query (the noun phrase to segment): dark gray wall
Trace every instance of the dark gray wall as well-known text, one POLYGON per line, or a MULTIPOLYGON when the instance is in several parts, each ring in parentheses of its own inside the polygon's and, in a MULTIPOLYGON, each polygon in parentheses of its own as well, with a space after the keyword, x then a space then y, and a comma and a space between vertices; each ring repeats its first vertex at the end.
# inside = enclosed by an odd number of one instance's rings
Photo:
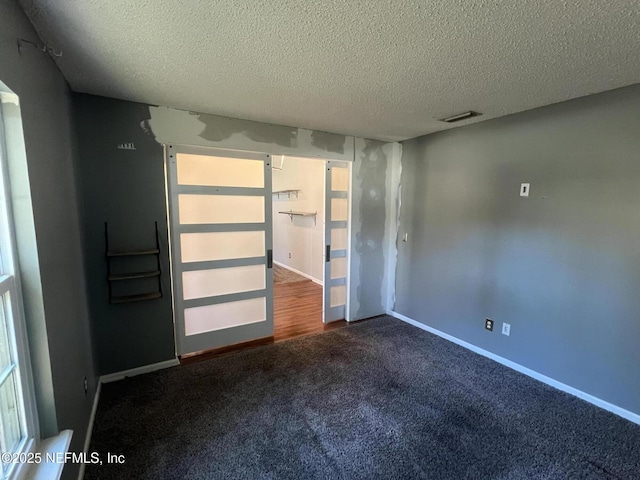
MULTIPOLYGON (((24 229, 18 235, 23 235, 26 243, 19 242, 22 276, 31 353, 34 365, 41 433, 45 437, 56 433, 58 429, 73 428, 72 449, 82 450, 96 386, 90 338, 73 162, 73 141, 70 125, 70 92, 66 83, 49 56, 35 49, 17 50, 17 38, 41 42, 16 2, 11 0, 0 0, 0 80, 19 95, 26 148, 28 176, 33 212, 20 211, 16 220, 24 229), (31 215, 37 241, 37 251, 24 251, 30 244, 27 215, 31 215), (84 394, 83 382, 85 375, 89 381, 89 395, 84 394), (36 279, 38 262, 41 277, 36 279)), ((77 464, 65 467, 65 478, 77 477, 77 464)))
MULTIPOLYGON (((148 106, 77 93, 74 97, 76 128, 78 139, 78 168, 83 217, 83 238, 85 250, 89 297, 99 374, 107 374, 175 358, 171 302, 163 153, 162 147, 148 130, 141 128, 141 124, 150 118, 148 106), (155 246, 154 222, 158 222, 161 244, 161 260, 163 299, 109 305, 104 223, 108 222, 111 246, 113 250, 144 249, 155 246), (123 143, 134 143, 136 150, 121 150, 116 147, 123 143)), ((143 259, 128 258, 114 260, 112 265, 122 271, 153 270, 153 264, 135 263, 153 261, 153 256, 143 259)), ((155 279, 121 284, 119 294, 153 291, 155 279)))
POLYGON ((400 233, 409 232, 409 243, 399 242, 395 311, 628 410, 640 414, 640 348, 640 154, 640 86, 635 86, 403 142, 400 233), (496 320, 496 330, 492 334, 482 329, 485 317, 496 320), (531 197, 519 197, 520 183, 531 182, 531 197), (502 322, 511 323, 511 336, 502 336, 499 330, 502 322))

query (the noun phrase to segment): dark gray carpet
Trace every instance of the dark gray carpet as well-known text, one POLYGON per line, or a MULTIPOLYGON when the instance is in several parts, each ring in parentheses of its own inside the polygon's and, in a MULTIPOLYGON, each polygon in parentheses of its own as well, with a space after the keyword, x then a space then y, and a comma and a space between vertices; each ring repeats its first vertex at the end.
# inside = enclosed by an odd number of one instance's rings
POLYGON ((245 351, 196 364, 164 370, 103 386, 90 450, 125 454, 125 465, 87 466, 86 479, 465 479, 640 479, 640 427, 437 337, 387 316, 321 334, 245 351))

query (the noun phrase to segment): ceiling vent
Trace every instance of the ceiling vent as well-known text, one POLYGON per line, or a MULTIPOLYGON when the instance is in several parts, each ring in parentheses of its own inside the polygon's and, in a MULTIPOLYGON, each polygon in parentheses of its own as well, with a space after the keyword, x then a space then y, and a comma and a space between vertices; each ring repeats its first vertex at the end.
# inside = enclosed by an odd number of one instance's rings
POLYGON ((472 111, 468 111, 463 113, 458 114, 445 118, 441 119, 440 121, 448 123, 453 123, 457 122, 478 116, 482 115, 483 114, 476 112, 472 111))

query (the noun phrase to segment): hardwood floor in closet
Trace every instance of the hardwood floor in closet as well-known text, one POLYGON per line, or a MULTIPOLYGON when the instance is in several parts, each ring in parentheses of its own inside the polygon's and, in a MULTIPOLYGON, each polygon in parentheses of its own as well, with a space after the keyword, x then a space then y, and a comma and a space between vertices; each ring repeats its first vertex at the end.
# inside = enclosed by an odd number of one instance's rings
POLYGON ((314 282, 276 265, 274 269, 274 336, 192 354, 180 357, 180 364, 188 364, 198 362, 240 350, 251 348, 306 335, 325 332, 334 329, 349 326, 345 320, 336 321, 325 325, 322 321, 322 287, 314 282))
POLYGON ((318 333, 346 326, 346 321, 343 320, 324 325, 322 321, 322 287, 310 280, 306 279, 298 282, 284 283, 274 282, 274 341, 278 341, 314 333, 318 333))

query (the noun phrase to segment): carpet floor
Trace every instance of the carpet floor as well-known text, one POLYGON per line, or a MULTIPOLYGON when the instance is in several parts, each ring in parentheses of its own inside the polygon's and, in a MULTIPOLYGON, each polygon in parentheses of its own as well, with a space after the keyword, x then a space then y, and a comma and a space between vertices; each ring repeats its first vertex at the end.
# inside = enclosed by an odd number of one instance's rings
POLYGON ((125 464, 88 465, 85 479, 502 479, 640 479, 640 427, 623 419, 426 332, 389 317, 381 317, 329 332, 243 351, 199 363, 177 367, 103 385, 90 451, 125 455, 125 464))

